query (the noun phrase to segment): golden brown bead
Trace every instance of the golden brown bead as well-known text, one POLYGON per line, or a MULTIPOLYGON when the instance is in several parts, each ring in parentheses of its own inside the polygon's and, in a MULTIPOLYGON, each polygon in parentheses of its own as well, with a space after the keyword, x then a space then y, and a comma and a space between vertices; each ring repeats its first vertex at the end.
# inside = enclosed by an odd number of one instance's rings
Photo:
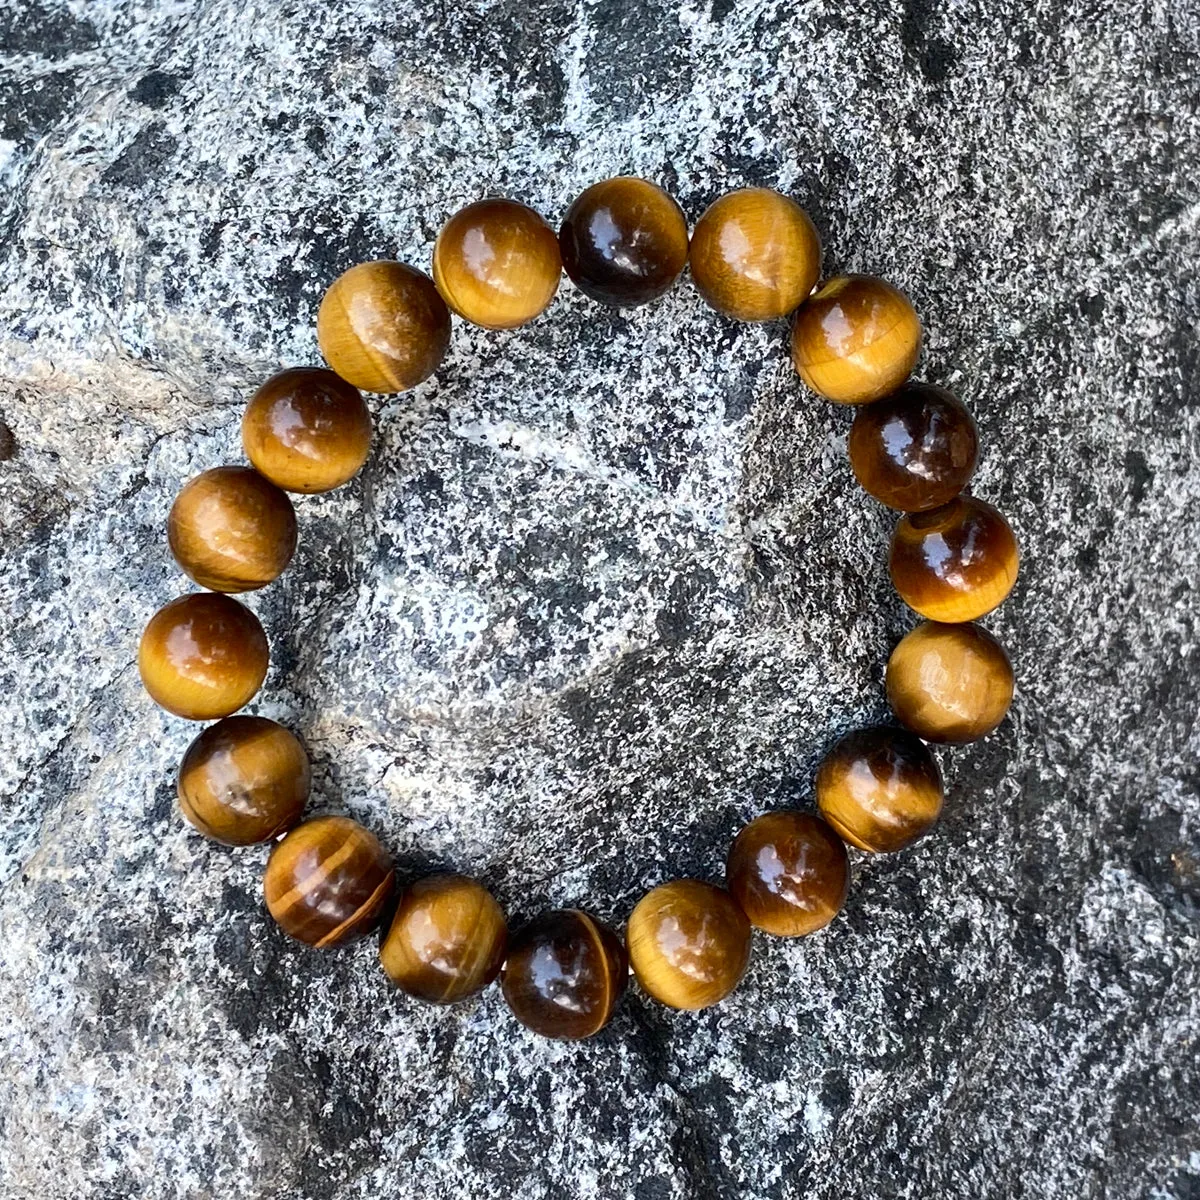
POLYGON ((941 743, 968 743, 989 734, 1001 723, 1009 708, 1014 690, 1013 670, 1007 653, 990 633, 976 625, 925 622, 905 636, 892 653, 887 667, 886 684, 890 706, 901 723, 927 741, 941 743))
POLYGON ((1018 574, 1019 556, 1015 536, 1006 519, 991 505, 972 497, 960 497, 937 509, 907 515, 898 522, 892 538, 889 559, 889 574, 898 593, 911 608, 928 619, 951 623, 971 621, 995 609, 1010 594, 1018 574))
POLYGON ((501 979, 502 990, 512 1012, 522 1024, 541 1035, 559 1039, 583 1039, 596 1033, 607 1023, 625 989, 628 977, 628 959, 619 938, 603 923, 579 909, 547 911, 523 927, 512 939, 501 979))
POLYGON ((640 985, 650 996, 671 1007, 690 1010, 706 1008, 727 996, 739 983, 749 962, 751 927, 744 913, 727 892, 702 881, 683 879, 658 886, 639 900, 630 917, 626 935, 630 962, 640 985))
POLYGON ((242 422, 243 449, 257 470, 280 488, 297 493, 320 493, 339 486, 355 476, 367 458, 371 436, 371 417, 359 391, 333 372, 322 368, 289 368, 269 378, 251 398, 242 422))
POLYGON ((336 373, 358 389, 391 395, 417 386, 436 371, 449 347, 450 315, 433 282, 422 272, 401 262, 377 261, 353 266, 334 281, 325 294, 318 311, 317 334, 323 356, 336 373))
POLYGON ((497 977, 504 961, 508 930, 502 910, 488 891, 479 883, 462 875, 434 875, 417 881, 404 892, 379 953, 386 974, 406 993, 436 1004, 454 1003, 481 991, 497 977))
POLYGON ((744 827, 732 843, 726 873, 729 892, 755 927, 779 936, 794 937, 810 934, 828 924, 843 906, 849 887, 848 857, 843 842, 826 822, 810 812, 782 811, 762 815, 744 827))
POLYGON ((236 593, 260 588, 275 579, 287 567, 296 547, 297 531, 295 514, 291 502, 283 491, 252 468, 229 466, 208 470, 190 481, 178 494, 168 517, 168 540, 172 553, 183 570, 200 586, 221 592, 236 593))
POLYGON ((941 773, 931 753, 918 738, 900 729, 874 727, 850 733, 840 740, 822 762, 816 778, 816 799, 823 816, 845 841, 868 852, 894 852, 918 840, 937 821, 943 802, 941 773))
POLYGON ((265 901, 272 916, 287 935, 316 948, 341 946, 368 934, 377 923, 392 889, 394 875, 391 859, 375 836, 356 822, 342 817, 318 817, 296 826, 274 849, 268 861, 264 881, 265 901))
POLYGON ((806 384, 825 398, 842 404, 861 404, 878 400, 901 386, 915 365, 921 344, 922 326, 907 296, 880 278, 851 274, 830 279, 798 309, 792 322, 791 347, 794 366, 806 384))
POLYGON ((180 807, 186 819, 207 838, 229 845, 245 845, 268 841, 293 826, 300 818, 309 793, 311 778, 309 759, 297 738, 282 726, 264 717, 240 715, 227 718, 201 732, 187 749, 179 772, 178 793, 180 807))
POLYGON ((889 396, 858 409, 848 439, 849 460, 857 480, 868 493, 886 505, 902 511, 926 511, 948 502, 960 493, 970 479, 977 463, 978 439, 976 425, 965 405, 947 390, 927 384, 907 384, 889 396))
POLYGON ((574 283, 593 300, 616 307, 641 305, 662 296, 674 283, 688 261, 688 233, 685 215, 671 196, 656 185, 637 177, 623 176, 602 181, 586 189, 569 208, 558 235, 564 268, 574 283))
POLYGON ((433 263, 434 281, 447 304, 464 319, 489 329, 510 329, 531 321, 549 305, 559 286, 562 266, 558 240, 550 226, 535 211, 515 201, 497 198, 478 201, 459 211, 444 224, 435 244, 433 263))
POLYGON ((720 197, 705 211, 693 231, 689 259, 696 286, 711 308, 742 321, 765 321, 787 317, 809 294, 820 276, 821 248, 818 233, 805 211, 791 199, 770 189, 754 187, 737 190, 720 197))
POLYGON ((259 619, 239 602, 219 593, 195 593, 174 600, 155 613, 145 628, 139 647, 138 664, 143 684, 152 698, 164 708, 178 716, 194 720, 208 720, 228 716, 254 697, 265 678, 269 657, 268 644, 259 619))

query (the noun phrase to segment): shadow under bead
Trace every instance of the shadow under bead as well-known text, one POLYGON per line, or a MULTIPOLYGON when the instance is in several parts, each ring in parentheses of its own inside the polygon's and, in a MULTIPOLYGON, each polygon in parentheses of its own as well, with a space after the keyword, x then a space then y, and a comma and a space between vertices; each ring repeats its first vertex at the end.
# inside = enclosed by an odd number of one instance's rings
POLYGON ((714 309, 736 320, 756 322, 785 318, 810 294, 820 275, 822 253, 819 236, 808 214, 791 199, 770 189, 754 187, 733 191, 717 199, 702 215, 693 232, 689 256, 693 279, 704 300, 714 309))
POLYGON ((908 298, 892 285, 874 276, 848 275, 830 279, 796 311, 792 324, 791 349, 794 367, 808 386, 832 402, 855 405, 876 401, 897 389, 907 378, 916 363, 922 339, 922 326, 908 298))
POLYGON ((626 936, 630 962, 643 991, 664 1004, 677 1009, 696 1010, 715 1004, 735 989, 748 966, 751 944, 751 926, 744 912, 726 891, 695 879, 681 879, 656 887, 640 899, 629 919, 626 936))
POLYGON ((562 262, 568 276, 591 299, 614 307, 635 306, 657 299, 673 286, 688 261, 688 228, 683 212, 671 196, 653 183, 629 175, 602 181, 586 189, 569 208, 559 233, 562 262))
POLYGON ((1019 569, 1019 553, 1013 530, 997 509, 981 500, 965 495, 929 512, 908 514, 899 521, 893 534, 889 556, 889 573, 896 590, 907 605, 928 619, 951 623, 972 621, 993 610, 1011 593, 1019 569))
POLYGON ((944 804, 941 773, 929 749, 916 737, 904 730, 879 726, 852 732, 841 739, 819 765, 816 782, 817 803, 823 816, 845 841, 867 852, 893 852, 905 848, 923 836, 936 821, 944 804))
POLYGON ((558 238, 544 219, 531 208, 512 200, 495 198, 475 202, 453 215, 440 230, 434 249, 433 274, 438 290, 452 310, 468 322, 490 329, 510 329, 526 324, 544 311, 555 295, 561 279, 562 265, 558 238))
POLYGON ((292 938, 318 949, 345 945, 366 935, 378 922, 392 889, 394 877, 392 861, 376 837, 356 822, 344 817, 316 817, 295 827, 272 851, 263 881, 266 905, 280 928, 292 938))
POLYGON ((778 936, 795 937, 807 935, 827 925, 842 908, 849 890, 849 862, 844 844, 827 822, 812 813, 780 810, 756 818, 740 831, 731 846, 726 871, 728 889, 754 927, 778 936))
POLYGON ((317 336, 323 356, 336 373, 356 388, 375 393, 394 394, 416 387, 436 371, 449 345, 451 322, 447 307, 428 275, 406 264, 393 261, 376 261, 353 266, 332 283, 321 302, 317 319, 317 336))
POLYGON ((858 409, 848 438, 849 460, 858 482, 871 496, 894 509, 911 512, 930 510, 950 501, 960 493, 974 473, 978 454, 977 426, 965 405, 949 391, 929 384, 908 384, 886 397, 858 409))
POLYGON ((886 684, 889 703, 896 717, 907 728, 929 742, 965 744, 991 733, 1006 716, 1014 693, 1014 678, 1011 663, 1004 649, 990 633, 976 625, 927 622, 908 633, 895 648, 887 665, 886 684))
POLYGON ((368 457, 372 428, 369 410, 358 390, 332 371, 322 368, 291 368, 275 374, 259 388, 249 402, 242 423, 242 443, 247 456, 258 471, 277 486, 291 492, 311 494, 328 491, 349 481, 360 469, 368 457))
POLYGON ((576 1040, 592 1036, 607 1024, 628 983, 628 958, 619 938, 603 923, 582 910, 568 909, 545 912, 528 923, 512 938, 501 978, 502 990, 510 1009, 520 1022, 534 1032, 550 1038, 576 1040))
POLYGON ((204 836, 227 845, 248 845, 270 840, 298 823, 310 791, 311 773, 308 757, 297 738, 281 725, 264 717, 240 715, 223 719, 198 735, 187 749, 179 772, 178 795, 182 815, 204 836))
POLYGON ((168 540, 171 552, 182 569, 200 586, 229 594, 259 589, 279 576, 291 560, 297 544, 297 526, 293 506, 284 492, 254 469, 235 465, 207 470, 186 484, 177 496, 168 517, 168 540))
POLYGON ((431 1003, 448 1004, 460 1001, 482 990, 496 978, 504 961, 507 942, 507 927, 503 911, 489 892, 479 883, 464 876, 447 874, 427 877, 412 884, 403 894, 380 950, 381 964, 388 975, 404 992, 431 1003))
POLYGON ((162 607, 148 622, 139 644, 138 667, 144 686, 154 701, 175 715, 193 720, 209 720, 229 716, 254 697, 266 676, 269 659, 268 642, 258 618, 243 605, 224 594, 207 592, 183 596, 162 607))

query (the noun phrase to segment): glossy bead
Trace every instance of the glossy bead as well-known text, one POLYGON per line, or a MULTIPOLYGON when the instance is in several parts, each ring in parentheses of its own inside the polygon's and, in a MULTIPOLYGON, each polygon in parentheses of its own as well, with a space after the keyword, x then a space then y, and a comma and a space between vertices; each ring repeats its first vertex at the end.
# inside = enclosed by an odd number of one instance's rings
POLYGON ((858 482, 872 497, 895 509, 909 512, 930 510, 948 502, 960 493, 974 473, 978 452, 977 427, 965 405, 947 390, 927 384, 907 384, 889 396, 858 409, 848 439, 849 460, 858 482))
POLYGON ((765 321, 786 317, 809 295, 821 272, 821 248, 818 233, 805 211, 791 199, 770 189, 754 187, 734 191, 719 198, 705 211, 693 231, 689 259, 695 284, 709 305, 726 316, 745 321, 765 321))
POLYGON ((502 991, 512 1012, 522 1024, 539 1034, 556 1039, 581 1039, 595 1034, 608 1022, 628 982, 628 959, 619 938, 605 925, 581 909, 547 911, 528 923, 512 939, 501 979, 502 991))
POLYGON ((952 623, 971 621, 995 609, 1012 591, 1018 572, 1019 556, 1016 540, 1010 525, 994 507, 973 497, 960 497, 937 509, 905 516, 898 523, 892 537, 888 570, 897 592, 910 607, 928 619, 952 623))
POLYGON ((264 895, 269 912, 284 932, 296 940, 318 948, 341 946, 368 934, 377 923, 392 889, 394 875, 391 859, 375 836, 356 822, 342 817, 317 817, 295 827, 271 852, 264 879, 264 895))
POLYGON ((265 678, 269 658, 268 643, 258 618, 240 603, 221 593, 196 593, 177 598, 155 613, 147 625, 140 641, 138 659, 139 671, 146 690, 157 703, 174 714, 191 720, 208 720, 228 716, 253 698, 265 678))
POLYGON ((297 824, 309 794, 311 779, 309 760, 297 737, 276 722, 258 716, 238 715, 224 719, 201 732, 187 749, 178 775, 179 805, 186 819, 207 838, 229 845, 247 845, 269 840, 297 824))
POLYGON ((894 391, 906 380, 917 360, 923 331, 915 310, 904 294, 880 278, 852 274, 829 279, 796 313, 792 325, 791 348, 794 366, 806 384, 828 400, 846 404, 861 404, 876 401, 894 391))
POLYGON ((977 625, 925 622, 905 636, 892 653, 887 666, 886 685, 889 703, 900 722, 927 741, 941 743, 967 743, 987 735, 999 725, 1008 711, 1014 691, 1014 673, 1007 653, 992 635, 977 625))
POLYGON ((562 266, 558 238, 540 215, 516 201, 496 198, 479 201, 459 211, 446 222, 438 236, 434 249, 433 275, 444 301, 461 317, 489 329, 512 329, 531 321, 548 306, 559 286, 562 266))
POLYGON ((684 214, 672 197, 658 186, 639 178, 624 175, 592 185, 573 202, 558 233, 563 265, 569 277, 589 298, 614 307, 637 306, 661 297, 672 286, 688 261, 688 230, 684 214))
POLYGON ((626 935, 630 961, 640 986, 655 999, 676 1009, 703 1009, 721 1000, 739 984, 749 961, 752 928, 743 911, 726 891, 694 879, 682 879, 658 886, 641 898, 630 916, 626 935))
POLYGON ((423 878, 405 890, 380 951, 381 964, 391 979, 406 993, 435 1004, 455 1003, 480 991, 496 978, 504 961, 507 939, 506 917, 491 894, 479 883, 463 876, 446 874, 423 878))
POLYGON ((414 388, 437 370, 449 345, 451 324, 446 306, 428 275, 406 264, 393 261, 374 261, 352 267, 335 280, 326 292, 317 315, 317 336, 323 356, 336 373, 356 388, 375 393, 392 394, 414 388))
POLYGON ((779 810, 756 818, 739 832, 731 847, 726 870, 728 890, 754 926, 776 936, 795 937, 810 934, 828 924, 843 906, 849 887, 848 857, 843 842, 826 822, 812 813, 779 810))
POLYGON ((296 493, 320 493, 336 488, 351 479, 366 461, 371 441, 371 417, 360 392, 333 372, 322 368, 290 368, 270 377, 251 398, 241 424, 244 451, 257 470, 280 488, 296 493))
POLYGON ((168 541, 173 555, 183 570, 200 586, 221 592, 234 593, 258 589, 275 579, 287 566, 296 548, 297 530, 295 514, 290 500, 283 491, 252 468, 228 466, 207 470, 186 484, 177 496, 168 517, 168 541))
POLYGON ((887 727, 874 727, 852 732, 841 739, 821 763, 816 778, 816 797, 822 815, 845 841, 867 852, 895 852, 915 842, 934 824, 942 809, 943 795, 941 773, 931 753, 919 739, 905 731, 887 727))

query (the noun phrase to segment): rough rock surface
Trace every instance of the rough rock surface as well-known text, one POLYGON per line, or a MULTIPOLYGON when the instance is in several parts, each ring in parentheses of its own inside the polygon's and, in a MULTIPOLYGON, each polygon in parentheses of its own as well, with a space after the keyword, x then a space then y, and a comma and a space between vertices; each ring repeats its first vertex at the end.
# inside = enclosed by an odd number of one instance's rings
MULTIPOLYGON (((836 1197, 1175 1198, 1200 1197, 1200 410, 1197 403, 1200 15, 1193 3, 759 0, 326 0, 4 0, 0 5, 0 864, 0 1194, 7 1200, 83 1198, 836 1197), (693 220, 721 190, 751 182, 781 187, 810 208, 826 242, 828 268, 880 271, 912 293, 930 332, 920 374, 958 390, 978 414, 986 450, 974 489, 1010 514, 1026 552, 1017 592, 989 624, 1013 651, 1020 683, 1012 718, 985 744, 946 757, 950 800, 935 837, 891 859, 858 859, 846 914, 803 943, 760 940, 746 985, 716 1010, 676 1015, 632 994, 607 1032, 582 1046, 541 1042, 515 1025, 496 990, 453 1012, 417 1006, 385 984, 370 944, 325 956, 285 943, 259 903, 264 850, 227 851, 200 840, 173 810, 173 770, 194 729, 155 710, 139 689, 134 642, 148 614, 185 587, 163 544, 172 494, 195 471, 239 458, 238 421, 246 394, 278 365, 318 361, 312 321, 323 286, 354 261, 392 255, 426 266, 437 225, 460 204, 494 191, 522 197, 555 219, 585 183, 618 171, 645 174, 671 187, 693 220)), ((517 918, 549 904, 582 903, 619 922, 645 887, 682 872, 716 878, 738 822, 772 805, 809 803, 813 765, 841 730, 885 715, 881 668, 911 616, 889 589, 883 561, 891 517, 856 489, 843 455, 848 415, 807 395, 787 365, 781 328, 737 326, 707 311, 687 282, 656 306, 613 315, 569 287, 533 327, 502 336, 459 325, 443 371, 412 395, 377 403, 377 449, 358 481, 301 505, 302 551, 282 581, 251 599, 271 634, 275 665, 257 708, 300 730, 316 762, 315 808, 352 813, 386 837, 408 875, 433 863, 480 874, 517 918)))

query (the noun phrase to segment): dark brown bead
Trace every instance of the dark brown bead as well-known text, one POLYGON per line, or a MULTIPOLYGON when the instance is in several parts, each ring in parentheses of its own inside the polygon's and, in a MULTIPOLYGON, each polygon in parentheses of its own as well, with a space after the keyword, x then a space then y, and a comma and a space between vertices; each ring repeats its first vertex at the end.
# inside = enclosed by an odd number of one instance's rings
POLYGON ((228 845, 245 845, 266 841, 292 827, 300 818, 309 793, 311 774, 308 758, 297 738, 280 724, 262 717, 241 715, 223 719, 196 736, 186 752, 178 776, 179 805, 186 819, 205 836, 228 845))
POLYGON ((641 898, 630 916, 626 936, 631 965, 641 987, 658 1001, 677 1009, 700 1010, 720 1001, 736 987, 745 973, 751 948, 751 927, 743 911, 726 891, 695 879, 683 879, 658 886, 641 898))
POLYGON ((371 417, 359 390, 330 370, 322 368, 289 368, 269 378, 251 398, 242 422, 243 449, 257 470, 278 487, 296 493, 319 493, 338 487, 356 474, 367 459, 371 437, 371 417))
POLYGON ((1019 556, 1015 536, 1007 521, 993 506, 973 497, 959 497, 930 512, 905 515, 898 523, 892 537, 889 559, 889 574, 898 593, 911 608, 928 619, 950 623, 973 621, 994 609, 1008 596, 1017 579, 1019 556))
POLYGON ((228 466, 208 470, 190 481, 178 494, 168 517, 168 542, 173 555, 183 570, 200 586, 228 594, 261 588, 276 578, 288 565, 296 547, 297 527, 293 506, 285 493, 255 470, 246 467, 228 466))
POLYGON ((949 502, 963 490, 974 472, 978 453, 978 436, 975 422, 964 404, 947 390, 928 384, 908 384, 887 397, 858 409, 848 439, 849 458, 855 475, 864 490, 883 503, 902 512, 925 511, 949 502))
POLYGON ((579 909, 549 911, 535 918, 512 938, 501 980, 503 993, 513 1013, 523 1025, 544 1036, 561 1039, 581 1039, 595 1034, 607 1023, 627 984, 629 962, 620 940, 606 925, 579 909))
POLYGON ((391 859, 376 837, 354 821, 340 817, 316 817, 297 826, 274 848, 267 865, 264 881, 265 900, 272 916, 286 934, 308 945, 323 948, 345 945, 367 934, 377 924, 392 889, 394 875, 391 859))
POLYGON ((663 189, 641 178, 623 176, 596 183, 584 191, 569 208, 559 233, 563 264, 568 276, 589 298, 614 307, 641 305, 660 297, 673 285, 688 261, 688 229, 682 209, 663 189))
POLYGON ((209 720, 228 716, 252 699, 265 679, 269 658, 268 643, 258 618, 239 602, 221 593, 193 593, 163 606, 149 621, 139 644, 138 663, 143 684, 153 700, 175 715, 194 720, 209 720))
POLYGON ((496 978, 504 961, 508 930, 502 910, 482 884, 461 875, 434 875, 417 881, 404 892, 380 950, 381 963, 391 979, 406 993, 435 1004, 455 1003, 480 991, 496 978))
POLYGON ((847 896, 849 884, 848 856, 843 842, 826 822, 810 812, 782 811, 762 815, 744 827, 733 841, 727 864, 727 887, 754 927, 779 936, 794 937, 810 934, 826 925, 839 912, 847 896))
POLYGON ((822 762, 816 780, 817 801, 823 816, 844 840, 867 852, 890 852, 899 850, 918 840, 936 821, 944 802, 941 773, 930 751, 919 739, 906 731, 888 727, 873 727, 849 733, 838 742, 822 762))
POLYGON ((890 706, 901 723, 928 742, 965 743, 981 738, 996 728, 1006 715, 1014 693, 1013 670, 1007 654, 993 636, 977 625, 925 622, 905 636, 892 653, 887 667, 886 684, 890 706))

